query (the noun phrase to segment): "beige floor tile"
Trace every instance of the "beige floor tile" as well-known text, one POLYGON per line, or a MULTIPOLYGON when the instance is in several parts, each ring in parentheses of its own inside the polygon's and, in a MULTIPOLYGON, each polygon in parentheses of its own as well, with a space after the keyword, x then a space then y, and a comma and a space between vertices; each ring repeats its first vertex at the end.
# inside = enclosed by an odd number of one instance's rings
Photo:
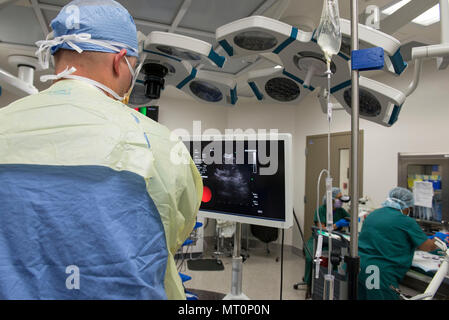
MULTIPOLYGON (((249 250, 250 257, 243 264, 243 276, 242 285, 243 293, 253 300, 280 300, 280 280, 281 262, 275 259, 280 256, 280 250, 273 250, 268 254, 263 246, 249 250)), ((232 257, 221 257, 225 269, 222 271, 193 271, 188 269, 186 261, 182 266, 181 272, 192 277, 192 280, 185 283, 186 288, 216 292, 227 294, 231 289, 232 257)), ((304 273, 304 258, 297 255, 292 252, 290 247, 286 247, 284 251, 283 292, 283 300, 304 300, 305 296, 305 290, 294 290, 293 285, 301 281, 304 273)), ((211 254, 206 254, 203 258, 212 258, 211 254)))

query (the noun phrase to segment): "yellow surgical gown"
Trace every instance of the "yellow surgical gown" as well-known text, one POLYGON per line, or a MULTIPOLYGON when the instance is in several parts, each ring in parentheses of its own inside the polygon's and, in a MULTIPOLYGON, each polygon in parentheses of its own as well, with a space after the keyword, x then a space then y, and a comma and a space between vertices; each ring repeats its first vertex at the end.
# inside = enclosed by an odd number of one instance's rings
MULTIPOLYGON (((175 264, 174 255, 193 229, 202 197, 202 182, 201 177, 191 158, 187 149, 179 139, 175 139, 167 128, 117 101, 110 98, 94 86, 78 80, 62 80, 53 84, 50 88, 39 93, 23 98, 0 110, 0 165, 5 169, 3 177, 13 185, 13 180, 7 173, 17 169, 17 165, 38 166, 43 170, 57 167, 62 170, 68 167, 85 168, 98 168, 91 173, 97 173, 105 168, 113 173, 127 172, 141 179, 144 193, 149 195, 157 210, 166 248, 163 278, 163 284, 167 299, 185 299, 184 289, 175 264)), ((135 273, 143 275, 139 286, 150 288, 152 279, 147 274, 155 262, 148 258, 143 265, 141 260, 148 257, 143 255, 127 257, 136 268, 135 273)), ((118 218, 112 224, 131 215, 117 201, 118 218)), ((103 191, 100 178, 97 188, 103 192, 124 193, 126 190, 110 188, 103 191)), ((38 212, 36 203, 46 207, 37 198, 30 208, 34 215, 38 212)), ((143 233, 137 222, 135 228, 140 230, 138 241, 150 236, 143 233)), ((121 233, 121 242, 125 242, 134 235, 121 233)), ((82 204, 84 196, 81 192, 73 205, 82 204)), ((69 198, 71 186, 67 185, 54 194, 61 194, 61 190, 66 190, 69 198)), ((136 255, 140 254, 139 250, 151 250, 143 244, 139 244, 136 255)), ((131 247, 121 243, 124 257, 131 247)), ((23 203, 32 203, 23 193, 23 203)), ((42 189, 41 200, 49 193, 42 189)), ((108 248, 108 255, 114 255, 114 249, 108 248)), ((12 186, 21 188, 25 194, 28 190, 23 186, 12 186)), ((121 181, 129 181, 129 177, 120 177, 121 181)), ((81 291, 86 284, 85 280, 81 285, 81 291)), ((99 223, 93 215, 92 221, 99 223)), ((141 213, 147 209, 142 207, 141 213)))

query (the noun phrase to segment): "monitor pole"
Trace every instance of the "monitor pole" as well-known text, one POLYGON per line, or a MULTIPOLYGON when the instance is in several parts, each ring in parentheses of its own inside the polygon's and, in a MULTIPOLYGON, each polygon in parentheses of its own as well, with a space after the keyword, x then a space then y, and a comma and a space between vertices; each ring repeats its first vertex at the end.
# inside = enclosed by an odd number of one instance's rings
POLYGON ((236 222, 236 228, 234 236, 234 249, 232 261, 232 273, 231 292, 224 297, 224 300, 250 300, 242 291, 242 282, 243 260, 240 252, 241 248, 241 223, 236 222))

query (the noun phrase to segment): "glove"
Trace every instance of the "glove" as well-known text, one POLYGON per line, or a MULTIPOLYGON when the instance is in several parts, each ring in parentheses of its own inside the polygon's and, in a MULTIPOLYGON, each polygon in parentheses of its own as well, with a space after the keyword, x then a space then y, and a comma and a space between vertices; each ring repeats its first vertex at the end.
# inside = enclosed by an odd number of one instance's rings
POLYGON ((445 242, 449 241, 447 240, 449 236, 449 235, 441 232, 436 232, 438 233, 434 233, 436 234, 428 237, 430 239, 434 239, 436 237, 442 240, 443 241, 447 241, 445 242))
POLYGON ((441 232, 437 232, 435 235, 435 237, 437 237, 443 241, 447 241, 446 242, 448 241, 447 237, 448 239, 449 235, 441 232))
POLYGON ((349 221, 345 219, 340 219, 342 220, 337 221, 335 224, 338 229, 344 227, 346 227, 350 225, 350 222, 349 221))

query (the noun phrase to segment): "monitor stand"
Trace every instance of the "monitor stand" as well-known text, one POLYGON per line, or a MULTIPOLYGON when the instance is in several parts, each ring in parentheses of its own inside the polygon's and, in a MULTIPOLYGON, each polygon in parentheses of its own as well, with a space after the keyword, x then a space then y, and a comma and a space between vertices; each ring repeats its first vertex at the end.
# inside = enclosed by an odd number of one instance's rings
POLYGON ((242 281, 243 261, 242 257, 240 253, 241 245, 241 223, 237 222, 236 224, 236 228, 234 236, 234 249, 232 263, 232 273, 231 292, 226 295, 222 300, 250 300, 242 291, 242 281))

